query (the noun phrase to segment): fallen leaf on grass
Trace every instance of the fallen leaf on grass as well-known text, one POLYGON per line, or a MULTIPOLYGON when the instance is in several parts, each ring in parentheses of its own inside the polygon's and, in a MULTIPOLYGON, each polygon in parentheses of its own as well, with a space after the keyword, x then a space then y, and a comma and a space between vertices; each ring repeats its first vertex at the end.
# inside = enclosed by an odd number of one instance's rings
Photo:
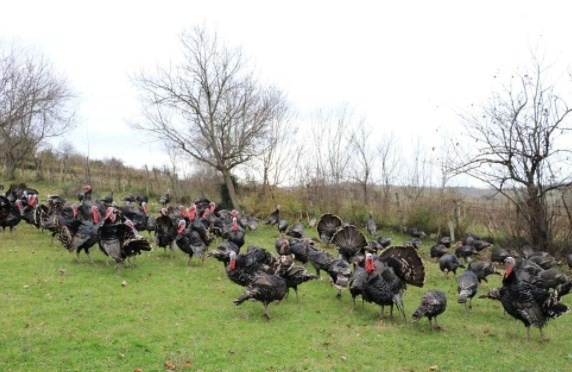
POLYGON ((430 366, 429 369, 431 371, 435 371, 439 370, 439 367, 436 365, 432 365, 434 366, 430 366))
POLYGON ((165 367, 170 370, 174 370, 176 367, 176 366, 173 362, 169 361, 165 361, 164 364, 165 367))
POLYGON ((134 367, 133 372, 143 372, 143 369, 141 368, 135 368, 134 367))
POLYGON ((121 286, 124 287, 128 286, 127 285, 127 281, 125 280, 121 282, 121 286))

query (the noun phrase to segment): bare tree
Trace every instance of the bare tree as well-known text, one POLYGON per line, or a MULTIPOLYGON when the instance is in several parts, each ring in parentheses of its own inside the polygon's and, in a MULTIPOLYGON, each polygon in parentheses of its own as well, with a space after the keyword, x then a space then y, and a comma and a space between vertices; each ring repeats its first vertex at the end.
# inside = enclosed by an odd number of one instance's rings
POLYGON ((12 180, 15 176, 15 170, 26 160, 31 160, 39 145, 47 139, 60 135, 72 126, 73 112, 70 107, 73 96, 66 80, 57 75, 50 64, 41 55, 30 52, 16 46, 0 47, 0 146, 5 164, 5 177, 12 180))
POLYGON ((398 163, 395 150, 396 146, 396 140, 393 134, 392 133, 382 136, 381 142, 378 146, 377 150, 379 158, 380 173, 382 188, 384 208, 388 208, 389 200, 392 186, 395 182, 395 175, 398 163))
POLYGON ((526 220, 530 242, 539 247, 546 248, 551 243, 551 215, 549 211, 550 195, 552 191, 565 189, 572 185, 572 181, 569 140, 571 127, 568 116, 572 110, 557 92, 555 85, 547 83, 544 78, 547 71, 540 62, 535 61, 530 73, 522 73, 514 76, 515 84, 507 86, 495 93, 479 113, 465 116, 468 133, 474 147, 457 169, 458 170, 486 183, 503 195, 514 204, 520 216, 526 220))
POLYGON ((263 186, 265 190, 271 185, 276 186, 283 182, 292 169, 297 152, 293 151, 295 144, 295 138, 299 129, 293 123, 294 118, 287 105, 282 105, 281 107, 277 107, 274 115, 270 122, 267 145, 261 156, 263 186))
POLYGON ((265 86, 256 81, 251 70, 247 68, 246 63, 239 49, 232 49, 221 42, 216 35, 198 27, 189 32, 183 33, 180 38, 184 56, 183 61, 167 68, 158 67, 155 74, 140 73, 133 81, 142 90, 141 100, 145 121, 132 126, 146 131, 187 155, 220 171, 228 188, 234 209, 239 207, 239 202, 232 180, 231 173, 234 168, 251 160, 262 153, 266 145, 271 122, 279 108, 285 104, 282 93, 275 88, 265 86))
POLYGON ((351 135, 350 140, 352 155, 355 161, 353 168, 353 179, 361 186, 363 194, 363 201, 364 205, 368 205, 369 199, 369 187, 372 182, 374 168, 376 159, 371 140, 371 130, 366 127, 365 120, 361 120, 354 129, 351 135))

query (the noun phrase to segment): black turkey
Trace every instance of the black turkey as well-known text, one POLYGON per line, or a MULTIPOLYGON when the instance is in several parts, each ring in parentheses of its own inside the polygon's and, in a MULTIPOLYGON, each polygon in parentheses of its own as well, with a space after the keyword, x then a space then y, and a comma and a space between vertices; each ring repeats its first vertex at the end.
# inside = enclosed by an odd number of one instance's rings
POLYGON ((328 271, 328 270, 335 259, 327 252, 313 249, 308 251, 308 261, 316 271, 317 275, 320 276, 320 270, 328 271))
POLYGON ((274 225, 278 224, 281 218, 280 217, 280 205, 278 205, 275 211, 270 214, 267 218, 265 224, 268 225, 274 225))
POLYGON ((287 235, 296 238, 303 238, 304 232, 304 226, 302 223, 298 222, 294 224, 288 229, 287 235))
POLYGON ((337 230, 331 239, 331 243, 335 246, 346 261, 350 261, 353 256, 363 251, 367 244, 367 240, 361 231, 352 225, 348 225, 342 227, 337 230))
POLYGON ((256 217, 252 214, 251 215, 247 217, 247 226, 250 231, 256 231, 258 225, 258 221, 256 217))
POLYGON ((440 257, 439 262, 439 266, 441 271, 445 273, 445 274, 448 279, 448 273, 453 271, 454 276, 456 276, 456 272, 460 267, 465 268, 454 254, 446 253, 440 257))
POLYGON ((229 262, 226 268, 228 278, 235 283, 242 286, 248 286, 254 279, 259 271, 263 271, 272 274, 273 272, 272 266, 273 262, 273 257, 262 248, 251 247, 247 253, 242 254, 238 254, 234 251, 229 251, 229 262))
POLYGON ((164 207, 170 202, 170 197, 169 193, 165 193, 167 194, 162 195, 159 200, 159 201, 163 208, 164 207))
POLYGON ((0 196, 0 228, 1 226, 4 232, 6 227, 8 227, 11 234, 14 227, 19 224, 22 218, 24 211, 24 207, 21 201, 18 199, 12 204, 7 197, 0 196))
POLYGON ((459 295, 457 301, 459 303, 464 303, 466 311, 472 308, 471 302, 473 297, 477 294, 479 287, 479 280, 476 274, 472 270, 467 269, 461 275, 458 279, 458 286, 457 291, 459 295))
POLYGON ((252 299, 263 303, 264 307, 264 315, 267 319, 271 319, 268 311, 268 304, 275 301, 281 301, 287 293, 287 287, 286 280, 278 276, 268 274, 260 271, 246 288, 246 292, 235 300, 234 304, 239 305, 247 300, 252 299))
POLYGON ((362 295, 367 278, 368 274, 364 268, 360 266, 360 259, 354 256, 353 263, 354 270, 349 280, 348 285, 349 290, 352 297, 353 306, 355 309, 355 300, 357 296, 362 296, 362 305, 364 304, 364 300, 362 295))
POLYGON ((426 236, 426 234, 422 229, 415 227, 403 227, 403 232, 409 235, 410 237, 415 238, 421 238, 426 236))
POLYGON ((198 232, 191 228, 187 229, 186 220, 183 219, 179 221, 178 228, 178 234, 175 242, 178 248, 189 256, 188 264, 189 266, 194 255, 198 256, 203 264, 204 264, 205 255, 207 247, 198 232))
POLYGON ((336 297, 341 299, 341 294, 342 290, 348 287, 349 280, 351 276, 351 265, 342 257, 333 260, 330 265, 326 270, 330 276, 330 284, 337 288, 338 290, 336 297))
POLYGON ((569 311, 567 306, 560 302, 561 297, 569 293, 572 286, 572 282, 568 282, 560 286, 552 293, 529 284, 520 282, 517 278, 513 269, 515 265, 515 259, 509 256, 506 260, 507 266, 503 281, 503 286, 499 291, 499 297, 505 311, 513 317, 523 322, 527 330, 527 338, 530 339, 530 325, 539 328, 541 338, 545 339, 542 330, 549 320, 560 316, 569 311))
POLYGON ((240 249, 237 245, 230 241, 226 241, 219 245, 212 251, 208 253, 208 257, 212 257, 223 263, 225 267, 230 261, 230 252, 233 251, 238 255, 240 253, 240 249))
POLYGON ((317 226, 318 236, 323 243, 329 244, 332 238, 335 233, 342 225, 342 220, 338 216, 331 214, 325 214, 320 217, 317 226))
POLYGON ((445 236, 440 238, 439 238, 437 242, 436 241, 437 245, 443 245, 447 248, 450 248, 451 246, 451 238, 447 236, 445 236))
POLYGON ((391 247, 384 250, 379 257, 374 258, 373 254, 367 253, 365 261, 365 269, 367 273, 367 278, 363 286, 362 297, 366 302, 371 302, 381 306, 381 316, 384 317, 384 306, 390 306, 390 317, 393 318, 393 307, 396 306, 405 319, 403 300, 403 295, 406 288, 406 284, 423 287, 425 278, 425 271, 422 260, 416 250, 409 247, 391 247))
POLYGON ((519 257, 515 251, 510 250, 499 247, 494 247, 491 252, 491 261, 494 262, 500 263, 504 263, 506 258, 509 257, 519 257))
POLYGON ((375 222, 373 219, 372 212, 370 212, 369 217, 368 221, 367 219, 367 225, 366 223, 367 230, 370 234, 371 236, 375 236, 377 233, 377 227, 375 222))
POLYGON ((62 224, 60 229, 59 238, 60 241, 69 252, 76 252, 78 263, 80 252, 83 250, 93 264, 91 255, 89 253, 89 249, 97 243, 98 243, 98 234, 100 226, 96 223, 88 222, 84 222, 77 220, 73 220, 68 224, 62 224))
POLYGON ((382 237, 384 236, 377 238, 377 242, 384 248, 386 248, 390 246, 392 242, 392 239, 389 237, 382 237))
POLYGON ((479 261, 473 261, 469 263, 468 268, 470 270, 476 274, 479 280, 479 282, 484 281, 488 283, 487 277, 490 275, 495 275, 502 276, 496 269, 493 264, 489 262, 479 261))
POLYGON ((555 269, 547 269, 539 272, 532 280, 532 284, 540 288, 547 289, 556 289, 559 285, 563 285, 569 281, 566 275, 562 273, 555 269))
POLYGON ((143 238, 138 235, 132 222, 128 220, 121 224, 114 224, 112 219, 112 223, 107 223, 108 219, 108 214, 106 214, 106 222, 98 229, 98 240, 101 251, 106 255, 112 257, 117 263, 125 261, 130 257, 138 255, 143 251, 150 251, 151 248, 147 239, 143 238))
POLYGON ((277 262, 277 267, 275 270, 275 274, 285 279, 288 290, 288 293, 290 288, 293 288, 295 292, 297 301, 298 301, 298 286, 307 281, 314 280, 320 278, 316 275, 310 274, 304 267, 293 264, 292 258, 289 256, 280 256, 277 262))
POLYGON ((435 319, 435 324, 437 327, 437 316, 441 314, 446 310, 447 302, 446 297, 444 293, 440 291, 433 290, 427 292, 422 296, 421 301, 419 306, 412 316, 413 320, 417 321, 423 317, 427 317, 429 321, 432 328, 433 328, 432 319, 435 319))
POLYGON ((478 251, 476 249, 473 245, 463 245, 463 244, 459 242, 456 246, 455 255, 459 258, 463 258, 466 262, 468 258, 473 256, 478 255, 478 251))
POLYGON ((442 244, 437 244, 433 246, 432 246, 430 250, 430 257, 439 259, 444 255, 448 253, 449 253, 448 247, 442 244))
POLYGON ((177 229, 177 223, 175 219, 171 217, 171 216, 167 208, 162 208, 160 216, 156 218, 156 227, 155 234, 156 242, 157 246, 165 249, 168 247, 172 250, 174 250, 174 242, 178 234, 177 229))
POLYGON ((288 221, 285 219, 281 219, 279 222, 277 227, 279 232, 281 233, 285 233, 288 227, 288 221))

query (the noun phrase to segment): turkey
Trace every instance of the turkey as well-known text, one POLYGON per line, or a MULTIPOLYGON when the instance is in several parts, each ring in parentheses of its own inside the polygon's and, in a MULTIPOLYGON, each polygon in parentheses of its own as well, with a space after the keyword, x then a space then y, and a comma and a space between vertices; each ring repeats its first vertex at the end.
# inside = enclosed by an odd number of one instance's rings
POLYGON ((492 264, 492 263, 480 261, 473 261, 469 263, 468 268, 470 270, 476 274, 479 280, 479 282, 484 281, 488 283, 487 277, 490 275, 496 275, 501 276, 501 275, 492 264))
POLYGON ((430 250, 430 257, 433 258, 439 259, 444 255, 448 253, 449 253, 448 247, 442 244, 437 244, 433 246, 432 246, 430 250))
POLYGON ((170 247, 171 250, 174 250, 173 244, 178 234, 177 229, 177 225, 174 219, 172 219, 167 208, 161 208, 161 214, 156 220, 156 228, 155 233, 156 243, 158 247, 164 248, 165 252, 167 247, 170 247))
POLYGON ((472 244, 473 247, 479 252, 491 246, 491 243, 484 240, 479 239, 475 239, 472 244))
POLYGON ((325 214, 320 217, 317 226, 318 235, 321 241, 326 244, 329 244, 332 238, 335 233, 342 225, 342 221, 339 217, 332 214, 325 214))
POLYGON ((463 258, 467 263, 467 259, 475 255, 478 255, 478 252, 473 245, 463 245, 463 244, 459 242, 456 246, 455 255, 459 258, 463 258))
POLYGON ((339 257, 331 262, 330 266, 328 267, 327 271, 330 276, 330 284, 337 288, 338 290, 336 297, 341 299, 341 293, 343 289, 347 288, 351 274, 351 266, 343 257, 339 257))
POLYGON ((415 238, 421 238, 426 236, 426 234, 422 229, 415 227, 403 227, 403 232, 409 235, 410 237, 415 238))
POLYGON ((448 279, 448 273, 453 271, 453 275, 456 276, 456 272, 459 267, 464 268, 465 267, 454 254, 447 253, 440 257, 439 262, 439 266, 441 271, 445 273, 445 274, 448 279))
POLYGON ((308 251, 308 261, 316 271, 316 273, 320 278, 320 271, 322 270, 327 271, 335 259, 327 252, 319 250, 312 249, 308 251))
MULTIPOLYGON (((74 251, 76 252, 78 263, 80 253, 82 249, 89 258, 91 263, 93 264, 92 256, 89 253, 89 249, 98 242, 98 234, 100 226, 99 226, 98 222, 93 223, 91 222, 85 222, 78 220, 72 220, 68 225, 64 224, 61 225, 58 239, 70 253, 74 251)), ((58 222, 63 221, 59 219, 58 222)))
POLYGON ((8 227, 11 234, 14 227, 19 224, 22 219, 24 208, 22 202, 18 199, 12 204, 7 197, 0 196, 0 228, 1 226, 4 232, 6 227, 8 227))
POLYGON ((296 260, 304 264, 308 262, 309 253, 317 249, 314 247, 314 243, 311 239, 305 238, 300 239, 290 239, 288 242, 288 249, 291 255, 292 253, 296 260))
MULTIPOLYGON (((541 252, 544 254, 538 254, 528 257, 528 260, 535 263, 544 269, 549 269, 552 267, 560 264, 560 261, 559 261, 555 258, 549 254, 545 252, 541 252)), ((539 252, 534 252, 537 253, 539 252)))
POLYGON ((162 206, 162 207, 166 207, 166 206, 170 201, 170 196, 168 192, 160 197, 159 201, 162 206))
POLYGON ((304 234, 304 226, 302 223, 298 222, 294 224, 288 229, 287 235, 296 238, 303 238, 304 234))
POLYGON ((248 286, 253 280, 258 272, 263 271, 272 274, 273 257, 267 252, 264 249, 255 247, 250 247, 247 253, 237 255, 236 251, 229 251, 229 263, 226 269, 228 278, 235 283, 242 286, 248 286))
POLYGON ((331 239, 331 243, 336 247, 341 255, 348 261, 355 255, 363 251, 367 244, 366 238, 355 226, 351 225, 347 225, 342 227, 338 229, 331 239))
POLYGON ((403 295, 406 288, 406 284, 422 287, 424 285, 425 271, 422 260, 416 250, 408 247, 391 247, 386 249, 374 261, 374 256, 370 253, 366 253, 365 266, 367 277, 363 285, 362 298, 367 302, 371 302, 381 306, 381 316, 384 317, 384 306, 390 306, 390 317, 393 318, 393 307, 396 306, 405 319, 403 300, 403 295))
POLYGON ((474 233, 469 233, 471 232, 464 234, 463 244, 466 245, 473 245, 474 241, 477 240, 481 240, 481 237, 478 235, 474 233))
POLYGON ((506 258, 511 256, 514 257, 518 257, 518 256, 515 251, 510 250, 499 247, 495 247, 492 249, 491 256, 491 261, 493 262, 502 263, 504 264, 506 258))
POLYGON ((307 281, 314 280, 319 278, 317 275, 309 274, 307 270, 302 266, 294 265, 291 256, 279 256, 278 262, 275 274, 283 278, 286 282, 288 293, 290 288, 293 288, 295 292, 297 301, 298 301, 298 286, 307 281))
POLYGON ((556 289, 559 285, 563 285, 569 281, 567 276, 555 269, 546 269, 548 270, 543 270, 538 273, 534 278, 532 283, 536 286, 547 290, 550 289, 556 289))
POLYGON ((113 191, 111 191, 111 193, 107 195, 103 198, 100 200, 109 206, 111 206, 112 205, 114 200, 113 197, 113 191))
POLYGON ((416 321, 426 316, 428 319, 432 328, 433 328, 432 319, 435 319, 435 324, 437 327, 437 316, 441 314, 446 310, 447 302, 445 294, 440 291, 432 290, 427 292, 422 296, 420 305, 419 306, 412 316, 413 320, 416 321))
MULTIPOLYGON (((349 290, 352 297, 353 306, 355 309, 355 299, 357 296, 361 296, 363 291, 366 279, 368 274, 364 268, 360 266, 360 262, 359 258, 355 257, 354 256, 353 261, 354 270, 349 280, 348 285, 349 290)), ((363 295, 362 297, 362 305, 364 304, 363 295)))
POLYGON ((422 242, 421 239, 417 238, 412 238, 412 239, 408 241, 403 245, 410 247, 411 247, 417 250, 422 246, 422 242))
POLYGON ((503 281, 503 285, 499 292, 499 297, 505 311, 513 317, 523 322, 527 330, 527 338, 530 339, 530 325, 539 328, 541 339, 545 340, 542 330, 548 320, 561 316, 569 310, 567 306, 560 302, 561 297, 569 293, 572 286, 572 282, 568 282, 561 286, 551 293, 545 290, 526 283, 523 283, 518 280, 513 269, 515 265, 515 259, 509 256, 506 260, 507 266, 503 281))
POLYGON ((265 224, 268 225, 274 225, 278 224, 281 218, 280 217, 280 205, 277 205, 276 210, 269 215, 266 220, 265 224))
POLYGON ((384 248, 386 248, 390 246, 392 242, 392 239, 389 237, 384 237, 382 236, 377 239, 378 244, 379 244, 384 248))
POLYGON ((134 223, 135 227, 138 231, 143 231, 147 229, 147 225, 149 212, 148 213, 147 203, 143 202, 141 208, 134 206, 123 206, 118 208, 121 214, 123 219, 129 219, 134 223))
POLYGON ((82 188, 84 192, 83 191, 82 197, 80 201, 85 202, 91 201, 92 199, 92 193, 93 191, 91 186, 89 185, 84 185, 82 188))
POLYGON ((245 244, 245 237, 244 232, 243 230, 239 228, 237 220, 236 216, 235 218, 234 216, 231 229, 227 232, 226 237, 227 239, 235 244, 240 248, 245 244))
POLYGON ((256 231, 258 225, 258 221, 256 217, 252 214, 251 215, 247 217, 247 226, 250 231, 256 231))
POLYGON ((126 195, 123 199, 124 203, 125 201, 127 205, 131 205, 129 204, 132 203, 136 201, 136 196, 134 195, 126 195))
POLYGON ((226 267, 230 261, 230 252, 233 251, 238 255, 240 253, 240 249, 237 245, 230 241, 226 241, 221 244, 215 249, 208 253, 208 257, 212 257, 223 263, 224 266, 226 267))
POLYGON ((313 229, 314 228, 316 227, 317 222, 316 218, 312 213, 312 216, 309 221, 308 224, 309 228, 313 229))
POLYGON ((281 219, 279 222, 277 227, 279 232, 281 233, 285 233, 288 227, 288 221, 285 219, 281 219))
POLYGON ((368 231, 372 237, 376 235, 377 233, 377 227, 375 222, 373 219, 372 212, 369 213, 369 218, 366 225, 368 231))
POLYGON ((194 255, 197 255, 201 260, 202 264, 204 264, 205 254, 207 247, 201 238, 198 232, 191 228, 187 230, 186 221, 183 219, 179 221, 177 230, 178 234, 175 242, 178 248, 189 256, 188 264, 189 266, 194 255))
POLYGON ((101 251, 106 255, 112 257, 117 263, 125 261, 132 256, 138 255, 143 251, 150 251, 151 247, 146 239, 139 236, 132 222, 128 220, 121 224, 115 224, 115 219, 112 206, 106 213, 104 224, 98 229, 98 240, 101 251))
POLYGON ((438 246, 439 244, 445 246, 446 248, 450 248, 451 246, 451 238, 447 236, 446 236, 438 239, 437 244, 438 246))
POLYGON ((457 301, 459 303, 464 303, 466 311, 472 308, 471 301, 478 291, 479 287, 479 280, 475 272, 468 269, 463 272, 463 273, 458 279, 458 286, 457 291, 459 295, 457 301))
POLYGON ((289 241, 283 237, 281 238, 276 239, 275 243, 275 247, 276 251, 279 256, 284 255, 290 255, 291 253, 289 243, 289 241))
POLYGON ((239 305, 247 300, 252 299, 263 303, 264 307, 264 315, 267 319, 271 319, 268 311, 268 304, 275 301, 281 301, 287 293, 287 287, 286 280, 278 276, 268 274, 260 271, 246 288, 246 292, 235 300, 234 304, 239 305))

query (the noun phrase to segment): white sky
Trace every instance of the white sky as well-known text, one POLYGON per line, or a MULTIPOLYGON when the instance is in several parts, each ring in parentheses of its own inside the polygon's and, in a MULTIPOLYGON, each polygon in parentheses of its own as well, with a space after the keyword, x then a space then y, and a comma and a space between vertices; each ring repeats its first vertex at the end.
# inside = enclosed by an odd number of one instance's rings
POLYGON ((563 80, 572 57, 571 3, 564 1, 424 1, 381 2, 377 1, 136 1, 0 1, 0 38, 8 40, 16 39, 43 52, 68 79, 78 94, 78 127, 65 138, 85 153, 89 131, 91 156, 97 158, 115 156, 132 165, 161 165, 169 160, 158 143, 152 144, 126 125, 126 119, 135 118, 139 112, 137 93, 130 83, 129 75, 168 61, 179 49, 177 36, 182 30, 205 23, 231 44, 241 46, 264 80, 274 83, 285 91, 293 105, 303 114, 317 109, 347 103, 381 133, 381 128, 395 132, 402 144, 419 135, 427 139, 428 146, 438 142, 434 134, 437 128, 454 134, 460 131, 458 112, 466 110, 470 105, 483 103, 493 87, 493 76, 507 74, 530 61, 530 50, 539 47, 548 60, 562 66, 563 80))

